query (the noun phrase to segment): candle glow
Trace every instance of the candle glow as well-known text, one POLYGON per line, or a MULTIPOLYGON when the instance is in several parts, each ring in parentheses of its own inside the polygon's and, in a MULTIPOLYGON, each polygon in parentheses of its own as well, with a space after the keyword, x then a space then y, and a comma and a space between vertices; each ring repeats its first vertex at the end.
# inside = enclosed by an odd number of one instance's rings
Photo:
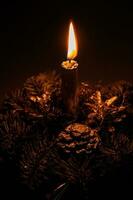
POLYGON ((67 58, 70 60, 74 59, 77 55, 78 51, 77 44, 77 42, 74 29, 72 22, 71 22, 69 26, 69 30, 68 43, 68 47, 67 58))

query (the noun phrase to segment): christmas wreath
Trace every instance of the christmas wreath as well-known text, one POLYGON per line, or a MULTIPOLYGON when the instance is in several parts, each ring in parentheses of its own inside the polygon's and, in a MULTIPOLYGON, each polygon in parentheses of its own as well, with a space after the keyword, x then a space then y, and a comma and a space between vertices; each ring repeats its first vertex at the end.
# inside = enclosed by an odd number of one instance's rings
POLYGON ((89 199, 90 184, 109 173, 114 168, 120 165, 122 161, 125 157, 133 154, 133 86, 131 82, 121 81, 105 86, 101 84, 92 85, 86 82, 80 83, 78 89, 78 105, 74 115, 69 113, 64 109, 61 88, 62 81, 60 76, 56 72, 51 73, 44 73, 31 77, 24 83, 24 87, 6 96, 2 104, 0 112, 0 144, 1 160, 6 160, 8 166, 12 165, 16 168, 17 180, 33 190, 42 191, 44 199, 60 199, 73 188, 77 188, 81 199, 89 199))

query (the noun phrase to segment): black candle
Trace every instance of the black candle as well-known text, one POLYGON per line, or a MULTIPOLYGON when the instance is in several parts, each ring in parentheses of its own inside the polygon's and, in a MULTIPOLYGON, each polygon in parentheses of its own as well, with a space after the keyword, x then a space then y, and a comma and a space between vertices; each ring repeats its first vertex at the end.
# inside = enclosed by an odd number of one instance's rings
POLYGON ((62 92, 63 100, 65 107, 68 112, 73 113, 76 111, 76 107, 78 102, 77 95, 78 76, 78 63, 74 60, 73 60, 77 55, 77 43, 76 39, 72 22, 71 21, 69 28, 68 46, 67 61, 62 62, 61 67, 62 65, 62 73, 61 71, 62 79, 62 92))

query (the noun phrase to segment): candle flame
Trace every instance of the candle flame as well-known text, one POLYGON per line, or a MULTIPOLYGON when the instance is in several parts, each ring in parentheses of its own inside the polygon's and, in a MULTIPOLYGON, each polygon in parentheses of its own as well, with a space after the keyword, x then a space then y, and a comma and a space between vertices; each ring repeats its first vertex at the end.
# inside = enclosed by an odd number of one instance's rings
POLYGON ((74 59, 77 55, 78 52, 77 47, 77 43, 75 35, 74 28, 72 22, 71 22, 69 26, 69 30, 68 45, 68 49, 67 58, 70 60, 74 59))

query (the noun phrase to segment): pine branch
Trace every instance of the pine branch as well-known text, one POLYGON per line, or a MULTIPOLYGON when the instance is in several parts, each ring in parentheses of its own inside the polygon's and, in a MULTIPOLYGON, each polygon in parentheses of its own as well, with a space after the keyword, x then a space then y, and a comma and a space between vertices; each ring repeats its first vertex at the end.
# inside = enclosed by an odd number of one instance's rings
POLYGON ((32 140, 31 140, 24 145, 23 148, 18 165, 20 170, 20 174, 22 178, 22 181, 28 185, 28 187, 34 188, 39 186, 48 179, 48 172, 47 172, 49 164, 49 160, 53 150, 53 141, 50 142, 47 137, 47 136, 44 135, 46 134, 45 132, 43 137, 43 135, 37 136, 32 140))
POLYGON ((30 126, 28 126, 25 122, 20 119, 19 115, 12 115, 11 113, 7 113, 9 114, 3 115, 1 116, 0 131, 0 145, 3 151, 5 151, 9 154, 13 155, 16 151, 18 146, 21 144, 21 140, 22 140, 30 134, 30 126))

